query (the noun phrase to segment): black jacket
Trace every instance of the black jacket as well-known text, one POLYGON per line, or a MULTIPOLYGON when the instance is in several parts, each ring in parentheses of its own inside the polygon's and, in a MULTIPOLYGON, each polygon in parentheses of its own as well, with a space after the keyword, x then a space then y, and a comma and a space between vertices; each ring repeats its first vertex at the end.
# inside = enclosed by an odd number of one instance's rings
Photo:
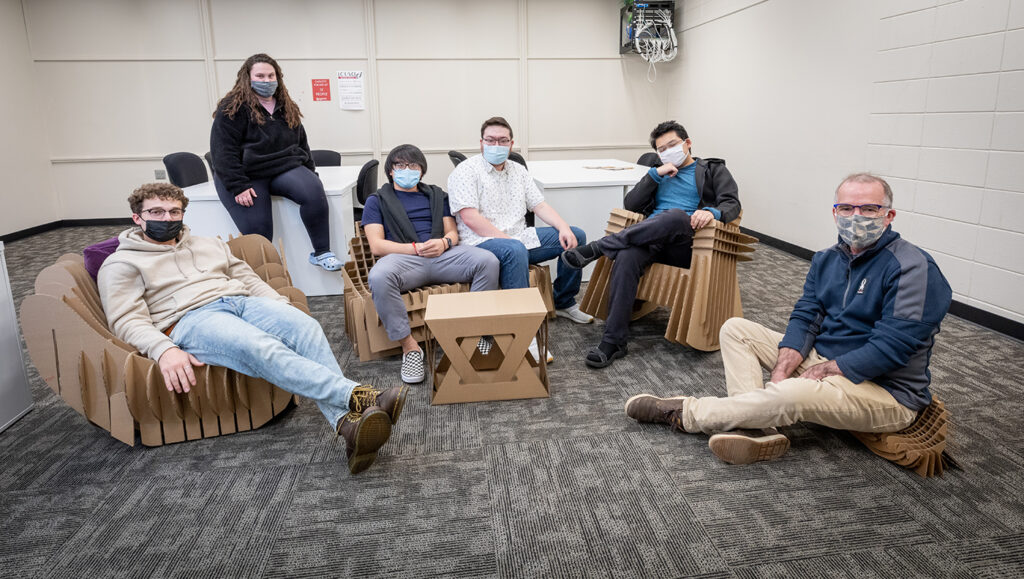
MULTIPOLYGON (((733 221, 739 216, 741 209, 737 185, 722 159, 712 158, 704 159, 696 158, 695 183, 700 199, 699 208, 715 207, 721 214, 720 222, 727 223, 733 221)), ((623 203, 625 209, 649 216, 654 209, 658 185, 650 175, 645 175, 643 179, 627 193, 623 203)))
POLYGON ((311 170, 315 169, 304 129, 301 124, 294 129, 289 127, 285 119, 283 106, 277 106, 273 116, 261 107, 259 111, 265 119, 263 126, 251 121, 249 107, 242 105, 231 119, 218 108, 211 131, 210 145, 216 176, 223 182, 229 194, 236 195, 251 187, 251 180, 273 177, 303 164, 311 170))

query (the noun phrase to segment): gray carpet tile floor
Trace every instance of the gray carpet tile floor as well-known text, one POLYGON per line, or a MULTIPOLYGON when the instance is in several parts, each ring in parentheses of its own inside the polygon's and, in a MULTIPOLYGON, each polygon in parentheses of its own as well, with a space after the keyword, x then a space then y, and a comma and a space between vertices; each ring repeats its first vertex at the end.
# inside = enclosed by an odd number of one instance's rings
MULTIPOLYGON (((639 424, 623 416, 622 402, 635 393, 725 395, 721 357, 672 344, 661 338, 668 315, 657 312, 633 324, 629 355, 603 371, 587 370, 580 357, 601 338, 601 324, 580 326, 559 318, 549 325, 556 362, 550 368, 551 398, 430 407, 428 386, 413 387, 401 420, 373 468, 358 476, 348 475, 343 448, 311 402, 291 409, 256 431, 156 448, 124 445, 89 423, 52 393, 28 364, 35 409, 0 435, 0 522, 0 575, 28 577, 320 577, 324 576, 455 577, 1024 577, 1024 344, 955 317, 946 317, 932 357, 933 389, 954 413, 951 451, 964 467, 926 480, 872 455, 848 434, 809 424, 788 427, 793 449, 780 460, 741 467, 723 464, 708 452, 706 436, 676 434, 661 426, 639 424)), ((746 317, 782 331, 809 263, 761 245, 752 262, 740 264, 740 278, 746 317)), ((117 233, 121 227, 78 227, 49 232, 7 244, 7 257, 16 303, 31 292, 35 275, 59 256, 117 233)), ((344 334, 341 297, 316 297, 309 301, 348 376, 385 387, 398 384, 399 359, 360 363, 344 334)))

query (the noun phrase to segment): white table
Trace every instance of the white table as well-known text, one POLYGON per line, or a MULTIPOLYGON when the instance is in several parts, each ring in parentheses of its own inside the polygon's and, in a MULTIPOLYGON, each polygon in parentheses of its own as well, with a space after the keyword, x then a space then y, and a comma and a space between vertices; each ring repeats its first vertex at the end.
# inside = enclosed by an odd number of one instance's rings
POLYGON ((0 431, 4 430, 29 411, 33 405, 18 332, 18 324, 4 256, 4 244, 0 241, 0 431))
MULTIPOLYGON (((528 161, 529 172, 543 193, 546 201, 570 224, 583 229, 589 242, 603 237, 611 209, 622 207, 625 194, 647 173, 649 167, 614 159, 588 159, 582 160, 528 161), (600 169, 591 167, 629 167, 623 170, 600 169)), ((584 270, 583 279, 588 282, 594 265, 590 264, 584 270)))
MULTIPOLYGON (((308 296, 339 295, 343 293, 343 283, 340 272, 328 272, 307 262, 313 249, 306 230, 300 218, 298 205, 284 197, 272 196, 275 244, 284 246, 284 255, 293 284, 308 296)), ((343 167, 318 167, 317 171, 326 191, 330 213, 331 249, 342 263, 348 258, 348 242, 354 235, 353 201, 360 166, 343 167)), ((184 188, 184 192, 190 201, 184 219, 194 235, 218 236, 226 240, 229 235, 238 235, 239 231, 221 202, 212 181, 184 188)))

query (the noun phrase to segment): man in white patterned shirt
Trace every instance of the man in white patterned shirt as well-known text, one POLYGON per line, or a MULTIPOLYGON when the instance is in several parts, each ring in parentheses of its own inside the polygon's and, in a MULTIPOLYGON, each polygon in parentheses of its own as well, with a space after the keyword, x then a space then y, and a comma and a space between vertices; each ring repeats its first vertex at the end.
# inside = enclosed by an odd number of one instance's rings
MULTIPOLYGON (((543 262, 558 257, 563 252, 586 242, 585 232, 566 223, 553 207, 547 204, 526 168, 522 164, 507 161, 513 142, 512 128, 503 117, 492 117, 483 123, 481 130, 481 155, 476 155, 459 164, 449 176, 448 191, 451 210, 456 216, 461 243, 486 249, 497 256, 501 264, 500 281, 503 290, 529 287, 529 265, 543 262), (552 227, 528 227, 525 220, 528 210, 552 227)), ((559 259, 553 295, 557 315, 579 323, 591 323, 593 318, 579 310, 575 297, 580 288, 582 272, 565 266, 559 259)))

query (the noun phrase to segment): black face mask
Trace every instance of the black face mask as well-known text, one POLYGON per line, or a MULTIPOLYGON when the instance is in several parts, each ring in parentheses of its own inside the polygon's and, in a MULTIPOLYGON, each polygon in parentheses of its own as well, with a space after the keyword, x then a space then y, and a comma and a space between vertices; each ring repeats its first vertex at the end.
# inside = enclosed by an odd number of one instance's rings
POLYGON ((183 220, 171 221, 158 221, 150 220, 146 222, 145 235, 157 242, 165 242, 176 238, 182 230, 183 224, 183 220))

